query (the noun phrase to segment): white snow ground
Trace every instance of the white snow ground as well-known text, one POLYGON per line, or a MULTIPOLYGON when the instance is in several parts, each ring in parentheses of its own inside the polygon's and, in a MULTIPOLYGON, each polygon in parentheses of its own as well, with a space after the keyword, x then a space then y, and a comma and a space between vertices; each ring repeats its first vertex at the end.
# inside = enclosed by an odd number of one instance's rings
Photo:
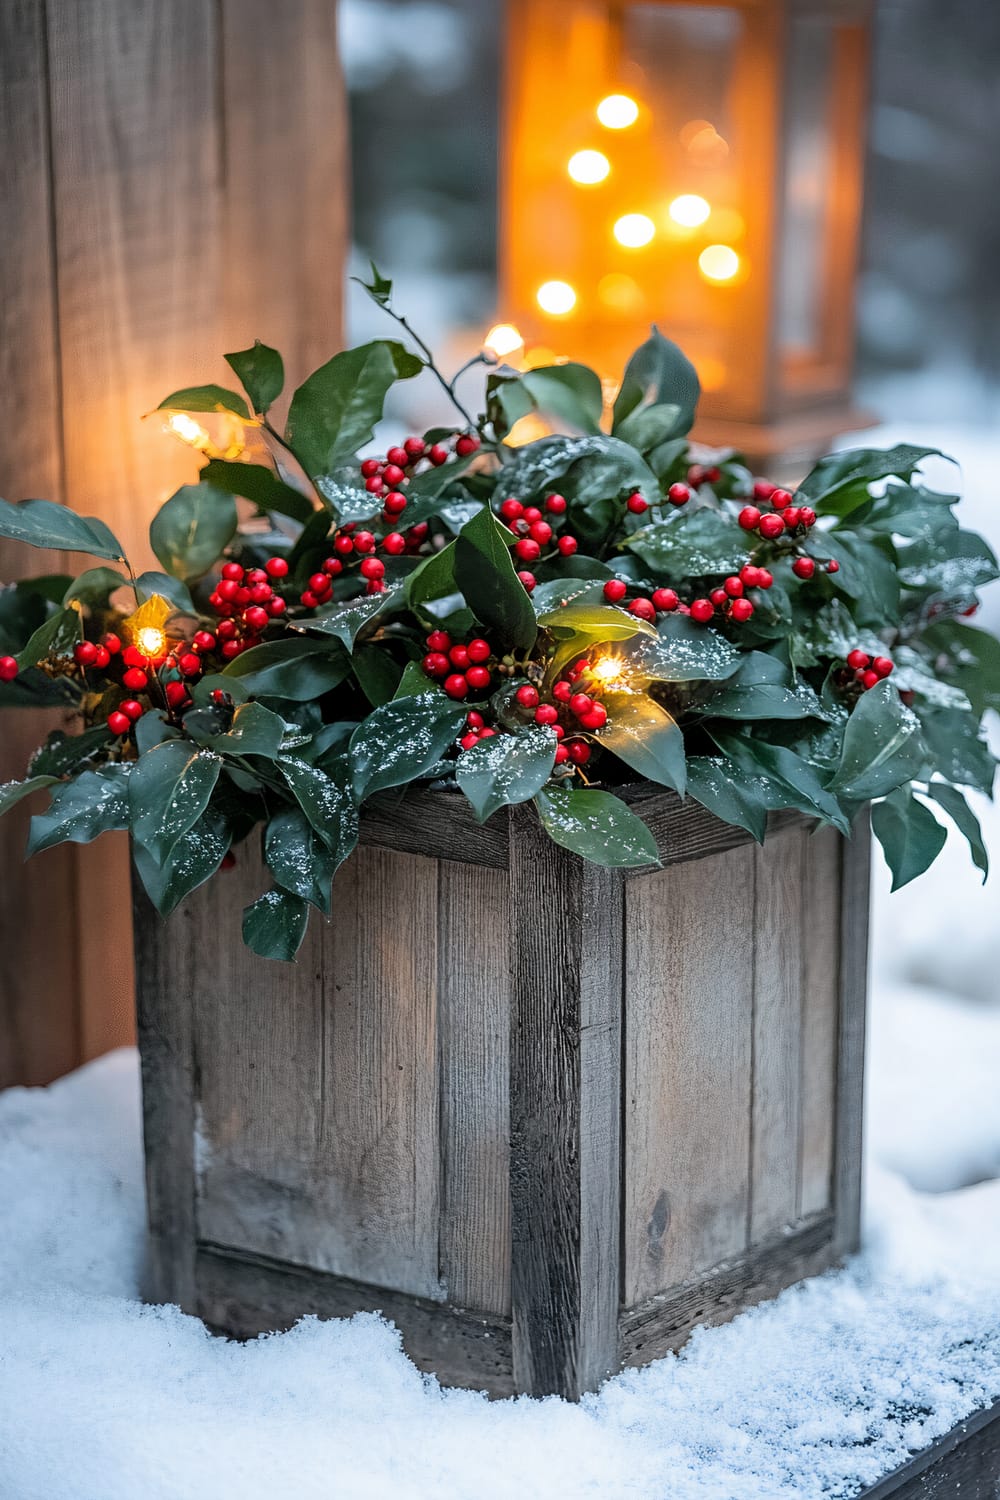
MULTIPOLYGON (((133 1053, 117 1052, 45 1090, 9 1090, 0 1101, 0 1500, 516 1500, 633 1500, 815 1500, 850 1496, 1000 1393, 1000 1181, 1000 1069, 1000 927, 995 879, 982 889, 960 842, 952 836, 934 872, 889 900, 882 868, 877 874, 865 1249, 846 1271, 814 1279, 720 1329, 699 1331, 680 1355, 616 1378, 577 1408, 557 1400, 490 1403, 474 1394, 442 1390, 405 1360, 395 1330, 371 1314, 332 1324, 307 1319, 290 1332, 241 1345, 210 1337, 195 1319, 138 1302, 144 1231, 137 1066, 133 1053)), ((980 435, 954 432, 940 444, 962 455, 971 493, 968 522, 994 532, 987 460, 994 456, 980 435)), ((1000 815, 981 798, 994 857, 1000 859, 1000 815)), ((983 619, 997 629, 1000 600, 993 597, 983 619)), ((864 440, 890 443, 898 434, 881 431, 864 440)))

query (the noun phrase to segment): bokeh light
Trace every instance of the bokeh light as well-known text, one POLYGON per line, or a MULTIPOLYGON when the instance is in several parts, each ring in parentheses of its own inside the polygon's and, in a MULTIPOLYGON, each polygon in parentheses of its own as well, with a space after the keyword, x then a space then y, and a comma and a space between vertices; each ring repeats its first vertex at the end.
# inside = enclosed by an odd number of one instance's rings
POLYGON ((611 170, 608 158, 601 151, 587 149, 576 152, 570 159, 567 166, 568 174, 574 182, 583 185, 592 185, 605 181, 611 170))
POLYGON ((724 244, 712 244, 704 248, 698 258, 699 269, 703 277, 712 282, 721 283, 731 281, 739 272, 741 264, 739 255, 732 247, 724 244))
POLYGON ((573 287, 565 281, 551 280, 540 285, 536 293, 536 301, 543 312, 555 316, 561 316, 570 313, 577 302, 577 295, 573 287))
POLYGON ((653 220, 643 213, 631 213, 622 216, 614 223, 613 234, 619 244, 628 248, 639 248, 648 244, 654 238, 655 228, 653 220))
POLYGON ((668 208, 669 217, 678 225, 688 228, 694 228, 704 223, 711 213, 711 206, 705 198, 696 194, 683 194, 673 199, 668 208))
POLYGON ((509 323, 498 323, 489 330, 483 342, 483 349, 499 358, 503 358, 515 352, 523 346, 523 337, 515 326, 509 323))
POLYGON ((617 130, 627 128, 636 122, 639 114, 639 107, 635 100, 625 94, 612 94, 601 100, 597 107, 597 118, 605 128, 617 130))

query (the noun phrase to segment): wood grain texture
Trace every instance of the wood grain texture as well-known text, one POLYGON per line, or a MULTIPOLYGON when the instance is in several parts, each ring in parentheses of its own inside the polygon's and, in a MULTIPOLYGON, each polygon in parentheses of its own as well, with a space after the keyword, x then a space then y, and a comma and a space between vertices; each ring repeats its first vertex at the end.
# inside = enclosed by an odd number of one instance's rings
POLYGON ((505 871, 442 861, 439 871, 438 970, 438 1021, 440 1076, 441 1190, 440 1275, 450 1301, 460 1306, 509 1315, 511 1242, 509 1168, 509 1013, 511 920, 505 871))
POLYGON ((575 1400, 616 1367, 619 1284, 621 943, 622 885, 617 874, 583 862, 554 845, 542 831, 531 808, 511 809, 510 909, 527 917, 519 922, 512 967, 510 1059, 513 1361, 516 1389, 540 1395, 555 1393, 575 1400))
MULTIPOLYGON (((0 295, 0 424, 5 435, 0 492, 12 500, 32 495, 63 499, 62 440, 59 412, 58 328, 55 313, 55 271, 48 167, 50 152, 43 11, 36 0, 7 0, 0 8, 0 295)), ((0 823, 0 927, 5 935, 0 956, 0 1088, 16 1083, 41 1085, 74 1066, 80 1058, 75 861, 72 849, 53 849, 22 868, 29 820, 45 801, 37 796, 8 813, 0 823)), ((60 721, 56 714, 21 710, 4 713, 0 781, 23 778, 31 752, 60 721)), ((0 579, 60 570, 64 559, 5 541, 0 542, 0 579)))
POLYGON ((1000 1402, 974 1413, 910 1461, 858 1496, 858 1500, 960 1500, 995 1500, 1000 1490, 1000 1402))
POLYGON ((307 1313, 323 1318, 348 1317, 359 1311, 380 1312, 400 1329, 406 1352, 420 1370, 436 1375, 444 1385, 481 1389, 498 1398, 514 1395, 510 1320, 484 1316, 341 1278, 236 1253, 222 1247, 203 1245, 197 1251, 198 1314, 212 1327, 239 1338, 252 1338, 264 1331, 288 1328, 307 1313))
POLYGON ((834 1184, 837 1247, 842 1255, 854 1251, 859 1245, 863 1173, 863 1109, 869 949, 871 842, 870 814, 867 807, 856 817, 851 837, 843 846, 841 877, 838 1050, 834 1184))
POLYGON ((804 1215, 828 1209, 832 1201, 837 1049, 842 838, 833 828, 819 828, 804 841, 803 915, 806 938, 802 947, 801 1094, 799 1160, 799 1215, 804 1215))
MULTIPOLYGON (((699 859, 751 844, 752 836, 744 830, 721 821, 692 799, 682 800, 673 791, 664 791, 646 782, 616 789, 616 794, 633 807, 646 823, 654 837, 662 864, 666 866, 699 859)), ((810 820, 793 809, 769 814, 767 827, 768 837, 786 827, 804 825, 810 820)), ((648 871, 640 868, 623 870, 625 880, 643 878, 648 871)))
POLYGON ((798 1208, 799 1151, 802 1050, 801 1021, 802 993, 802 950, 807 937, 803 930, 803 872, 807 832, 800 826, 776 833, 754 851, 754 913, 750 938, 753 954, 752 1144, 749 1244, 756 1244, 795 1221, 798 1208))
POLYGON ((401 795, 395 791, 366 805, 360 821, 359 841, 362 845, 396 850, 464 863, 484 865, 491 869, 507 868, 507 823, 499 813, 483 825, 477 821, 466 798, 455 788, 429 790, 416 787, 401 795))
POLYGON ((630 881, 626 887, 626 932, 624 1302, 629 1307, 745 1250, 749 1206, 752 1016, 752 934, 755 852, 751 845, 630 881))

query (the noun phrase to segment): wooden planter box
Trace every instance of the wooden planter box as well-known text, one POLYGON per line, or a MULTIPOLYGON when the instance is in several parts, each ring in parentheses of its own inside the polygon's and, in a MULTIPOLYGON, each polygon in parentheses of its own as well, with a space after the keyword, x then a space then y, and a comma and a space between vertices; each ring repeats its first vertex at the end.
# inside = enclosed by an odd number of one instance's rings
POLYGON ((314 919, 295 967, 260 960, 240 944, 239 911, 266 883, 250 853, 163 924, 137 894, 136 937, 151 1249, 151 1298, 173 1302, 237 1337, 286 1326, 307 1312, 329 1317, 378 1308, 399 1325, 409 1356, 447 1384, 576 1398, 624 1365, 642 1364, 681 1344, 695 1324, 718 1321, 835 1261, 857 1243, 859 1207, 869 848, 866 820, 850 843, 794 814, 774 816, 765 849, 674 794, 639 787, 629 799, 657 836, 663 870, 603 871, 552 845, 526 807, 478 826, 457 794, 424 792, 362 820, 361 846, 335 878, 333 923, 314 919))

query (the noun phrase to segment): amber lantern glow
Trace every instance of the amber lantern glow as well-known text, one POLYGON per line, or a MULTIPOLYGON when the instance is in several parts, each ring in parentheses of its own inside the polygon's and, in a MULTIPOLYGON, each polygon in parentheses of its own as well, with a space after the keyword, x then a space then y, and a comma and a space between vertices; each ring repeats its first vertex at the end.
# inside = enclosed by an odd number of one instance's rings
POLYGON ((859 421, 849 399, 856 252, 865 129, 869 7, 866 0, 701 0, 567 0, 558 7, 508 0, 501 234, 501 293, 497 318, 514 326, 522 343, 513 362, 531 364, 534 347, 591 363, 609 384, 653 321, 683 346, 698 366, 705 394, 696 436, 709 443, 736 444, 756 458, 823 447, 833 434, 859 421))

